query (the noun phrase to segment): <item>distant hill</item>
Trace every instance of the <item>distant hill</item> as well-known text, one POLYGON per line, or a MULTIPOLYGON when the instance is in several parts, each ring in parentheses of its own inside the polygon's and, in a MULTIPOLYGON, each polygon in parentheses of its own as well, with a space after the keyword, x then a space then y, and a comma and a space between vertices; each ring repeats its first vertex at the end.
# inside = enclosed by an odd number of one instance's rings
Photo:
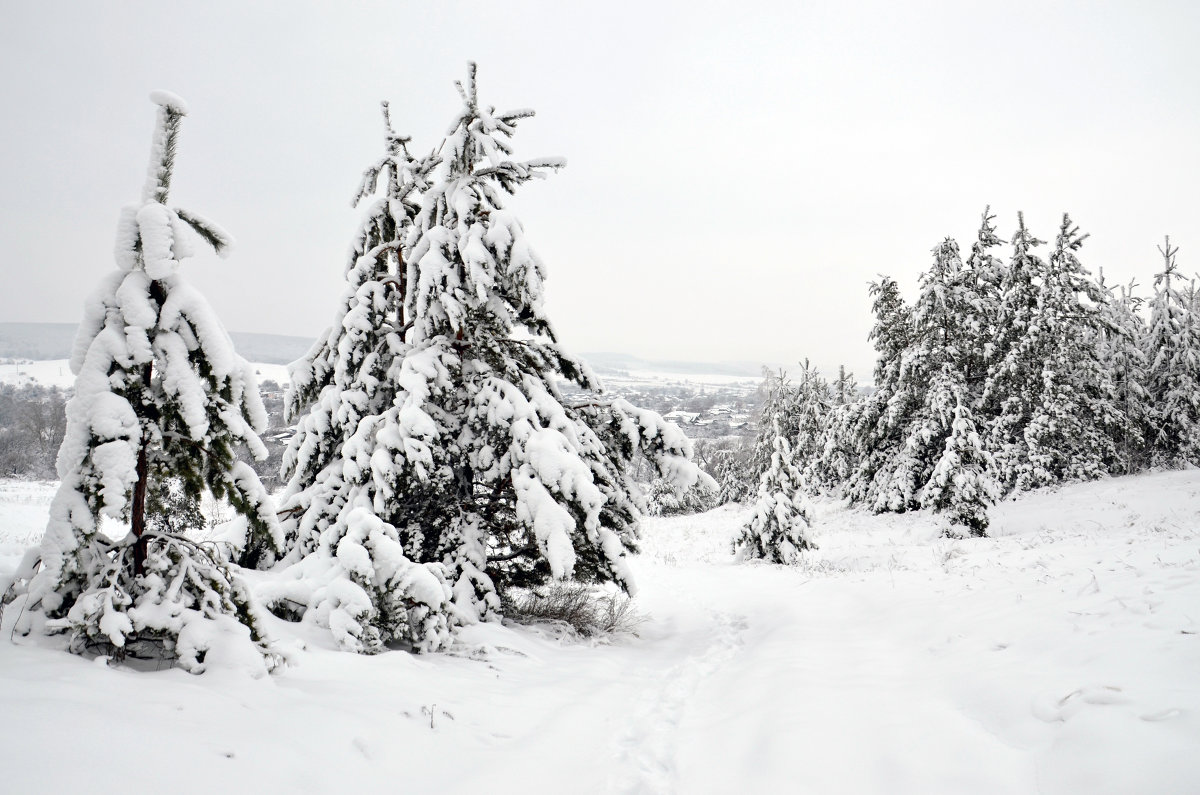
MULTIPOLYGON (((42 361, 69 358, 78 324, 62 323, 14 323, 0 322, 0 358, 20 358, 42 361)), ((601 375, 645 371, 686 375, 720 375, 756 378, 761 375, 761 364, 746 362, 723 362, 713 363, 665 360, 647 360, 633 355, 609 352, 580 354, 601 375)), ((248 361, 269 364, 286 364, 301 358, 311 347, 313 339, 283 335, 231 332, 230 335, 239 354, 248 361)))
POLYGON ((635 371, 653 371, 667 373, 742 376, 756 378, 761 376, 762 364, 749 362, 700 362, 669 360, 648 360, 627 354, 608 352, 580 354, 599 374, 635 371))
POLYGON ((77 324, 53 323, 0 323, 0 358, 24 358, 36 361, 69 358, 77 324))
MULTIPOLYGON (((69 358, 78 324, 62 323, 0 323, 0 358, 22 358, 34 360, 48 360, 69 358)), ((314 342, 309 338, 281 335, 231 332, 230 335, 239 354, 248 361, 271 364, 287 364, 303 356, 314 342)))

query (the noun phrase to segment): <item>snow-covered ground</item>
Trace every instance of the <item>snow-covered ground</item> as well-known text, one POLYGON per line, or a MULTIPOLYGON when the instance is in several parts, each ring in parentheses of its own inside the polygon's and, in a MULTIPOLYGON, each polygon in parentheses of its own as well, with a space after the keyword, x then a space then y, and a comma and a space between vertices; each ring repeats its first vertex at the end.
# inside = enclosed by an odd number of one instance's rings
MULTIPOLYGON (((748 792, 881 793, 1195 793, 1200 789, 1200 471, 1120 478, 1026 496, 997 508, 990 540, 942 540, 927 514, 877 517, 818 502, 820 550, 801 568, 732 564, 726 547, 745 513, 729 506, 700 516, 649 520, 635 570, 642 589, 636 603, 646 619, 637 633, 600 644, 560 637, 547 629, 482 626, 465 631, 454 653, 416 657, 398 652, 367 658, 331 650, 327 634, 276 621, 271 628, 294 655, 294 665, 266 680, 217 669, 197 678, 176 669, 147 674, 121 670, 9 637, 14 616, 4 616, 0 646, 0 789, 7 791, 331 792, 712 793, 748 792)), ((0 582, 11 572, 23 547, 39 537, 54 484, 0 482, 0 582)))

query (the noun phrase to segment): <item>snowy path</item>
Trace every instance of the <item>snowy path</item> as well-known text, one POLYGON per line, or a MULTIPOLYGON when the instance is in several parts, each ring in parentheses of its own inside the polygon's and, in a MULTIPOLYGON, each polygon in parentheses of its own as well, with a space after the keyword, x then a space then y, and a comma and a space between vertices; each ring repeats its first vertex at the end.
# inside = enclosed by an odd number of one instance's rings
MULTIPOLYGON (((66 654, 0 641, 0 778, 10 790, 125 792, 127 780, 96 778, 114 748, 136 748, 148 770, 139 779, 169 782, 171 791, 329 792, 356 789, 451 793, 831 793, 1194 793, 1200 787, 1200 518, 1200 471, 1118 479, 1029 497, 999 508, 992 540, 940 541, 927 516, 873 517, 822 504, 819 552, 802 568, 732 564, 725 549, 742 515, 736 509, 648 522, 644 553, 635 563, 646 621, 637 635, 602 645, 560 640, 546 631, 488 626, 467 630, 455 655, 358 657, 328 650, 324 635, 281 623, 273 629, 289 644, 306 643, 293 668, 265 682, 219 672, 195 678, 176 670, 147 675, 111 670, 66 654), (76 763, 61 764, 64 742, 76 763)), ((48 495, 0 492, 0 579, 10 571, 48 495)))
POLYGON ((615 793, 764 792, 779 787, 781 770, 796 792, 897 792, 963 791, 984 781, 988 792, 1028 792, 1032 765, 966 715, 947 696, 931 664, 934 650, 913 648, 887 631, 897 611, 928 608, 894 592, 867 595, 771 567, 724 567, 717 577, 709 566, 660 574, 674 605, 661 604, 655 614, 698 613, 707 619, 705 649, 673 630, 679 662, 634 697, 631 720, 619 736, 617 765, 607 790, 615 793), (701 613, 695 605, 697 586, 704 586, 708 603, 701 613), (944 757, 931 766, 927 760, 934 754, 944 757))

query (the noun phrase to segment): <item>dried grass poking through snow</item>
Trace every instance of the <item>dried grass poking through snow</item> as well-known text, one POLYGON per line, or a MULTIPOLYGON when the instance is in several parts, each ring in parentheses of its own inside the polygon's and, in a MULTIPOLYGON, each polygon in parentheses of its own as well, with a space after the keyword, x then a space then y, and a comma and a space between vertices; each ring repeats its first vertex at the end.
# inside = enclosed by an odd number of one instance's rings
POLYGON ((579 636, 589 638, 626 633, 634 634, 637 627, 647 619, 634 608, 630 598, 616 592, 606 592, 581 583, 557 582, 536 590, 511 594, 505 599, 503 611, 506 619, 519 624, 549 624, 579 636))

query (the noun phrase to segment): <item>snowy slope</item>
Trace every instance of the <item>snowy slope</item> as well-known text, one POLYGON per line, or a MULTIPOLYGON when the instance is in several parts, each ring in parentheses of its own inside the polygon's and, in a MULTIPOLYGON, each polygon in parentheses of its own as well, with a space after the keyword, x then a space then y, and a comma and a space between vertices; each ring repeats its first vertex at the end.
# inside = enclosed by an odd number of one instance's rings
MULTIPOLYGON (((468 630, 453 655, 361 657, 333 651, 321 633, 308 636, 280 621, 272 629, 295 654, 295 665, 269 680, 252 680, 237 672, 138 674, 28 644, 6 642, 13 617, 5 615, 0 650, 0 711, 7 729, 0 747, 0 777, 6 790, 126 792, 131 776, 167 791, 313 792, 359 790, 438 792, 1186 793, 1200 791, 1200 474, 1192 471, 1121 478, 1038 493, 997 508, 991 540, 946 541, 924 514, 874 517, 830 503, 817 503, 819 549, 802 568, 732 564, 726 547, 746 512, 727 507, 699 516, 650 520, 635 571, 643 590, 636 601, 647 619, 638 632, 604 645, 561 639, 548 630, 487 626, 468 630)), ((0 490, 0 579, 12 571, 19 548, 39 535, 52 486, 5 482, 0 490)))

